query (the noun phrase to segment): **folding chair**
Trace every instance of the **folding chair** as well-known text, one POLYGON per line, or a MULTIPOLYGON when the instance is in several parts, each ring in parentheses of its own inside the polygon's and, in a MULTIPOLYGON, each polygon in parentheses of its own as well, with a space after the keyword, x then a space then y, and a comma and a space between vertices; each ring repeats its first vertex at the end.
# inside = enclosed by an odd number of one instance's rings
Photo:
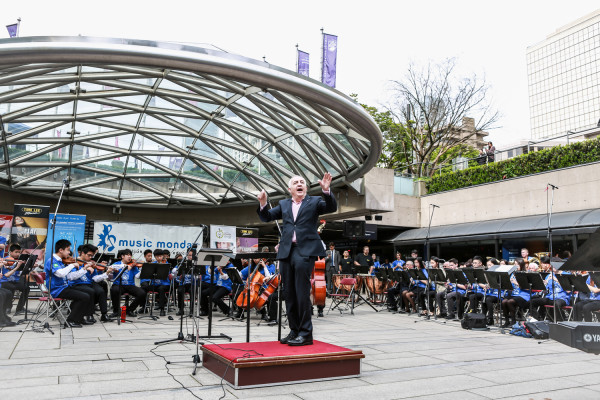
POLYGON ((353 313, 354 306, 354 301, 356 285, 356 278, 343 278, 340 283, 335 293, 331 294, 330 296, 332 300, 330 307, 327 312, 328 315, 331 310, 333 310, 337 308, 342 315, 344 311, 350 310, 352 315, 353 313), (348 287, 350 288, 348 293, 348 287), (342 309, 342 305, 344 306, 342 309))
POLYGON ((36 275, 33 275, 40 291, 41 295, 38 299, 39 305, 34 313, 32 329, 43 327, 46 322, 51 318, 57 318, 60 324, 68 324, 66 315, 70 314, 70 307, 69 309, 70 300, 62 299, 57 297, 53 297, 48 290, 45 284, 45 271, 36 275), (46 314, 44 319, 40 321, 38 318, 42 318, 43 314, 46 314))

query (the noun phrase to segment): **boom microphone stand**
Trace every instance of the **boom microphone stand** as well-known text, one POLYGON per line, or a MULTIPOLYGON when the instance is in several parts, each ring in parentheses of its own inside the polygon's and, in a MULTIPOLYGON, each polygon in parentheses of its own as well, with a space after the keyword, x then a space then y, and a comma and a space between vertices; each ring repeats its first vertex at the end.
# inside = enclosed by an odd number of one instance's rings
POLYGON ((559 188, 552 184, 548 183, 546 190, 547 194, 547 205, 548 227, 548 234, 547 234, 549 241, 549 254, 551 266, 551 273, 553 297, 553 312, 554 316, 553 320, 555 324, 557 322, 556 297, 555 281, 554 268, 552 265, 553 250, 552 241, 552 230, 551 225, 552 211, 554 199, 554 190, 559 188), (552 187, 552 192, 550 205, 548 211, 548 186, 552 187))
MULTIPOLYGON (((430 279, 429 260, 431 260, 430 249, 430 233, 431 223, 435 209, 440 207, 434 204, 430 204, 431 210, 426 238, 426 253, 427 261, 424 261, 427 273, 427 287, 425 292, 427 297, 427 309, 428 307, 426 319, 430 319, 429 311, 430 307, 430 302, 431 300, 429 295, 430 285, 430 279)), ((435 309, 434 314, 435 316, 435 309)))

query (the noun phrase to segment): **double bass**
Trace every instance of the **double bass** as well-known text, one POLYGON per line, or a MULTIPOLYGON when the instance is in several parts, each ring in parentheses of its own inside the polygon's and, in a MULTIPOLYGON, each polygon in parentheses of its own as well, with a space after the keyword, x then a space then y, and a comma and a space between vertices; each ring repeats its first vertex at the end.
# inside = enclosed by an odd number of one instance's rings
MULTIPOLYGON (((313 305, 321 306, 325 307, 326 296, 325 259, 318 259, 315 263, 311 276, 311 300, 313 305)), ((320 224, 317 230, 319 234, 321 233, 326 224, 326 220, 320 220, 321 226, 320 224)))

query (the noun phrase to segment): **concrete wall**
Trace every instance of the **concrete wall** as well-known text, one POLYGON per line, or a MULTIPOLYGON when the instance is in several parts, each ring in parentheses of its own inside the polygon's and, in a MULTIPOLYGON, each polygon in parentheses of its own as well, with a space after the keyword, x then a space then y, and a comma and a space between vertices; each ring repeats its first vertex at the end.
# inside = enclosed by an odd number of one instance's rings
POLYGON ((588 165, 581 166, 488 184, 441 193, 421 197, 421 210, 420 223, 422 227, 428 224, 428 212, 429 204, 435 204, 441 206, 434 214, 432 226, 445 225, 521 216, 545 214, 547 209, 547 200, 545 189, 549 182, 561 188, 555 191, 553 212, 561 212, 600 208, 600 163, 588 165))

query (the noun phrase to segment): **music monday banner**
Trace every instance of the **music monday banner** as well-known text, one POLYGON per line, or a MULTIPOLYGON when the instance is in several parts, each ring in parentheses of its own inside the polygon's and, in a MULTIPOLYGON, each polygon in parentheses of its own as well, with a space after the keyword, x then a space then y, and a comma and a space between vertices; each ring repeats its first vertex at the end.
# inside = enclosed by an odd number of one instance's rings
POLYGON ((53 233, 52 220, 55 215, 50 213, 48 225, 48 236, 45 256, 45 260, 51 257, 54 251, 54 245, 58 240, 65 239, 71 243, 71 249, 75 257, 77 257, 77 247, 84 244, 84 238, 86 219, 85 215, 64 214, 58 213, 56 219, 56 225, 54 228, 54 238, 53 233))
POLYGON ((21 247, 24 253, 33 253, 37 255, 39 260, 43 255, 45 248, 47 232, 49 212, 49 206, 14 204, 14 214, 13 225, 11 231, 11 243, 18 243, 21 247))
POLYGON ((127 249, 132 250, 135 260, 142 254, 144 250, 166 249, 170 251, 172 256, 176 253, 183 253, 196 242, 200 248, 204 233, 198 238, 202 228, 198 226, 182 226, 151 224, 145 224, 103 221, 94 221, 94 237, 93 241, 94 245, 98 246, 100 252, 116 254, 118 250, 127 249))

